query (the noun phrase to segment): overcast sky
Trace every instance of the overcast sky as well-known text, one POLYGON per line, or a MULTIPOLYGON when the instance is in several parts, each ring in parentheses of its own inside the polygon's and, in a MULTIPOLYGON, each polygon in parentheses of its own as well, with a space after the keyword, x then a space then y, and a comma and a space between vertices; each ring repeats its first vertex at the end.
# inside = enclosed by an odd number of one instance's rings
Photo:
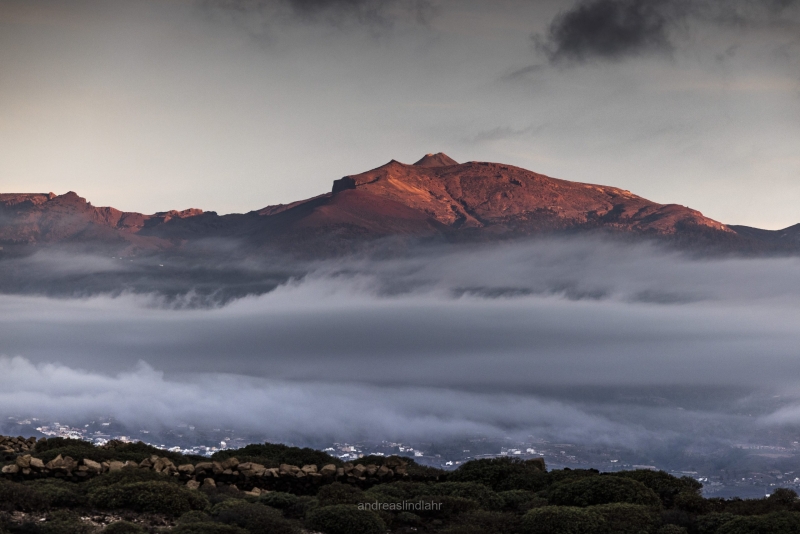
POLYGON ((723 222, 779 228, 800 222, 800 2, 789 0, 492 0, 71 0, 0 0, 0 192, 77 192, 96 204, 146 212, 194 207, 221 212, 245 211, 327 192, 335 178, 373 168, 393 158, 410 164, 427 152, 443 151, 458 160, 502 161, 560 178, 619 186, 656 201, 685 204, 723 222))

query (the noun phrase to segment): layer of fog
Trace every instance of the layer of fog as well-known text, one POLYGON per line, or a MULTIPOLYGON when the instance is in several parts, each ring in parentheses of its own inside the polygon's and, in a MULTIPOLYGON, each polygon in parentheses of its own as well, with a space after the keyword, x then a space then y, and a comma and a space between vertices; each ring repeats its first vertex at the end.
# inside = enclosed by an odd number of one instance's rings
MULTIPOLYGON (((317 442, 321 439, 454 439, 460 435, 529 436, 640 448, 674 440, 735 442, 753 440, 766 428, 784 428, 800 422, 796 391, 799 376, 800 262, 797 258, 697 260, 650 245, 579 239, 561 239, 478 247, 427 248, 402 258, 355 257, 290 266, 248 259, 236 265, 254 279, 273 276, 275 290, 261 290, 218 306, 194 306, 192 288, 175 295, 120 292, 71 299, 9 293, 0 297, 0 416, 48 414, 62 419, 110 415, 130 425, 225 424, 263 433, 275 439, 317 442)), ((15 261, 44 276, 82 276, 87 287, 102 273, 144 273, 133 261, 40 256, 15 261)), ((157 265, 141 276, 156 286, 172 279, 157 265)))

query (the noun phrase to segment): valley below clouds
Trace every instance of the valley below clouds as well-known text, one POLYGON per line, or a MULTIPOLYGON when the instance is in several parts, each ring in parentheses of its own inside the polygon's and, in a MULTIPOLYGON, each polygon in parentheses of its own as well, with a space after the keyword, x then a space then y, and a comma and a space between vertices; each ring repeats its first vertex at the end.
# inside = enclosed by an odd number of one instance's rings
POLYGON ((648 451, 658 459, 695 447, 753 442, 777 432, 791 432, 800 422, 800 329, 800 258, 699 258, 647 244, 592 238, 550 239, 477 246, 420 246, 401 256, 374 253, 331 260, 288 264, 283 259, 241 258, 205 262, 208 268, 223 273, 217 287, 196 288, 197 270, 182 270, 180 258, 123 260, 41 251, 33 256, 0 261, 7 279, 50 279, 47 291, 27 292, 22 282, 0 297, 0 416, 78 420, 109 416, 132 428, 171 429, 180 424, 233 427, 270 440, 309 444, 360 439, 448 441, 479 436, 543 439, 648 451), (109 276, 128 290, 110 292, 97 282, 109 276))

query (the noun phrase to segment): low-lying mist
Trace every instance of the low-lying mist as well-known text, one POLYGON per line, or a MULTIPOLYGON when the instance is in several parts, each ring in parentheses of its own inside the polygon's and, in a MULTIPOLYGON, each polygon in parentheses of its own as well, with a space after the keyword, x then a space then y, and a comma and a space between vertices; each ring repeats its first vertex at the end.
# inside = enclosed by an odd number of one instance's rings
POLYGON ((571 238, 475 246, 421 247, 402 257, 367 255, 304 263, 278 258, 250 258, 235 249, 207 260, 171 258, 109 258, 43 251, 29 257, 0 260, 0 272, 7 274, 0 299, 0 416, 45 416, 73 419, 110 416, 132 426, 168 428, 180 424, 226 425, 255 432, 278 441, 317 443, 328 439, 453 440, 469 436, 529 437, 649 450, 756 441, 800 424, 800 258, 698 259, 654 246, 609 240, 571 238))

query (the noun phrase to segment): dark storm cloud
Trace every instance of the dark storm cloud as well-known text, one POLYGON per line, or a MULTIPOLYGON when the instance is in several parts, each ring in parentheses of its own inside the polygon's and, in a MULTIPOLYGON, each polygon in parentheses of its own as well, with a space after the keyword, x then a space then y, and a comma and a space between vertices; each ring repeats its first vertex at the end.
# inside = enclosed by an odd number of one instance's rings
POLYGON ((595 59, 615 60, 645 53, 668 54, 673 50, 668 33, 672 20, 666 9, 667 2, 648 0, 590 0, 581 2, 571 9, 558 15, 550 25, 546 40, 539 40, 539 46, 545 51, 552 62, 567 61, 583 61, 595 59))
POLYGON ((675 32, 685 31, 686 25, 695 22, 703 24, 733 25, 740 28, 797 25, 798 17, 796 0, 773 0, 762 2, 747 0, 726 1, 722 0, 581 0, 571 8, 562 12, 551 22, 545 36, 535 35, 534 40, 538 48, 546 54, 552 63, 586 62, 598 60, 615 61, 635 56, 650 55, 670 56, 676 46, 675 32))

